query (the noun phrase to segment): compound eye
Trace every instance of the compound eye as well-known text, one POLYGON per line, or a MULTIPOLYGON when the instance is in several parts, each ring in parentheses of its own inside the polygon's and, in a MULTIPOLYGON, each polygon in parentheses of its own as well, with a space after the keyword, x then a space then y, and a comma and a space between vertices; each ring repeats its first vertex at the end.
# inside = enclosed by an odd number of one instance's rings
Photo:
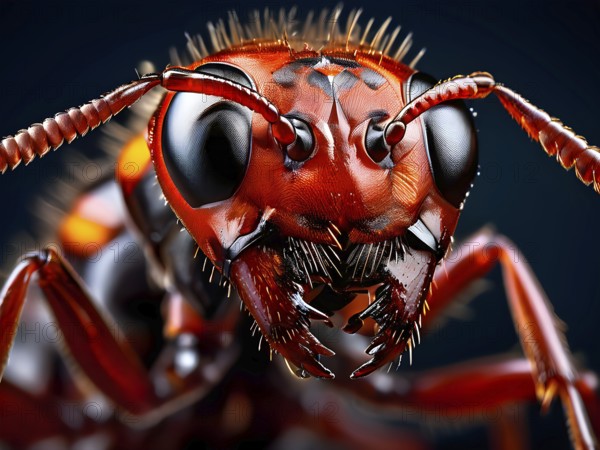
MULTIPOLYGON (((459 207, 465 198, 471 186, 478 169, 478 158, 476 133, 471 114, 462 101, 453 101, 438 105, 423 114, 422 119, 424 124, 426 139, 426 145, 435 182, 442 196, 455 207, 459 207)), ((412 100, 435 84, 436 80, 432 77, 423 73, 416 73, 408 80, 407 93, 408 102, 412 100)))
MULTIPOLYGON (((161 142, 163 156, 168 173, 184 199, 193 208, 228 199, 233 196, 243 180, 249 160, 251 147, 251 111, 233 102, 225 101, 219 97, 193 93, 177 93, 172 99, 164 117, 161 142)), ((196 71, 222 77, 252 88, 252 82, 248 76, 235 67, 220 63, 210 63, 198 67, 196 71)))

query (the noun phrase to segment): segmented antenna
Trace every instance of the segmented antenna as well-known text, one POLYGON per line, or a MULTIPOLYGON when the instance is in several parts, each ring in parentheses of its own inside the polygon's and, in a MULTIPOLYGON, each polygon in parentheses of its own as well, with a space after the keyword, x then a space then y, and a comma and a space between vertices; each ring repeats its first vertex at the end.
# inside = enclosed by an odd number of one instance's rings
POLYGON ((390 147, 401 141, 406 131, 406 126, 417 117, 435 106, 451 100, 484 98, 493 92, 514 120, 526 131, 529 136, 539 142, 549 156, 555 156, 562 167, 568 170, 574 167, 576 175, 586 186, 592 184, 595 191, 600 194, 600 148, 588 144, 584 138, 577 135, 560 121, 528 101, 520 95, 505 86, 497 84, 488 72, 475 72, 468 76, 458 76, 437 84, 409 102, 385 128, 384 137, 386 144, 390 147))
POLYGON ((48 118, 41 123, 36 123, 12 136, 5 137, 0 143, 0 170, 3 174, 7 168, 14 169, 23 161, 27 164, 33 160, 37 155, 41 157, 51 149, 55 150, 65 142, 69 143, 79 136, 84 136, 89 131, 108 121, 124 109, 132 105, 148 91, 161 83, 160 75, 152 74, 141 78, 114 90, 77 108, 73 108, 57 114, 52 118, 48 118))
POLYGON ((89 131, 108 121, 124 109, 132 105, 150 90, 159 85, 170 91, 181 92, 194 92, 218 96, 245 106, 263 116, 271 125, 274 138, 282 145, 286 146, 294 142, 297 135, 291 122, 280 114, 277 108, 266 98, 259 93, 242 85, 220 77, 200 73, 180 68, 168 68, 159 75, 155 74, 148 75, 116 89, 77 108, 72 108, 47 119, 42 123, 33 124, 27 129, 21 130, 14 136, 9 136, 0 141, 0 170, 3 174, 7 168, 15 169, 23 160, 27 164, 33 160, 36 155, 42 156, 52 149, 58 149, 65 141, 69 143, 79 136, 84 136, 89 131))

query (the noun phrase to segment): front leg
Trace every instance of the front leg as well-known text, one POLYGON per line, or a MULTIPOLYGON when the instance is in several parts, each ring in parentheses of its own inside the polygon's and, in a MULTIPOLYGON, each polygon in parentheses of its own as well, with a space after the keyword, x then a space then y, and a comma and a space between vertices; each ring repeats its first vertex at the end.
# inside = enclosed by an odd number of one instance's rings
MULTIPOLYGON (((117 339, 107 321, 96 308, 93 300, 72 268, 52 248, 27 255, 12 272, 0 296, 0 330, 5 338, 0 341, 0 377, 4 369, 13 341, 28 287, 35 277, 61 330, 66 349, 81 372, 105 395, 118 406, 139 418, 141 423, 152 422, 171 412, 188 404, 220 380, 215 372, 222 374, 234 363, 237 346, 221 348, 211 340, 217 353, 214 361, 203 362, 191 376, 168 376, 162 372, 149 374, 127 341, 117 339), (169 383, 170 389, 163 395, 158 395, 154 385, 159 382, 164 393, 165 377, 169 383), (204 368, 203 363, 212 366, 204 368)), ((222 325, 222 332, 233 333, 236 322, 229 313, 222 325)), ((200 327, 208 330, 208 339, 214 332, 208 327, 200 327)), ((203 338, 202 333, 198 333, 199 340, 203 338)))
POLYGON ((30 393, 7 381, 3 381, 0 385, 0 401, 2 416, 0 423, 0 441, 11 446, 11 448, 30 448, 39 441, 59 436, 66 438, 74 438, 82 435, 91 428, 87 422, 77 431, 68 426, 62 418, 58 406, 58 399, 54 398, 47 392, 37 393, 30 393), (25 420, 35 419, 35 426, 33 430, 23 426, 25 420))
POLYGON ((573 365, 572 356, 566 343, 566 339, 544 291, 526 261, 522 257, 517 263, 513 257, 516 247, 506 237, 494 234, 488 230, 484 230, 468 240, 469 245, 462 248, 455 258, 450 258, 436 273, 429 298, 431 310, 427 318, 430 324, 432 317, 439 313, 448 302, 471 282, 483 276, 499 262, 502 268, 509 306, 522 347, 530 363, 536 394, 543 408, 547 408, 557 393, 561 396, 567 418, 571 426, 572 438, 576 448, 596 448, 597 444, 582 396, 586 399, 589 405, 596 402, 595 396, 585 386, 580 375, 573 365))
MULTIPOLYGON (((137 405, 134 412, 142 412, 158 401, 151 383, 145 375, 144 369, 127 342, 118 342, 113 336, 106 322, 94 305, 74 274, 52 249, 26 256, 14 270, 6 284, 1 296, 2 300, 0 307, 0 328, 6 336, 11 337, 15 335, 21 311, 25 301, 27 289, 35 273, 38 277, 38 282, 62 331, 67 346, 80 367, 89 377, 94 384, 110 398, 124 404, 137 405)), ((9 338, 2 341, 0 351, 1 370, 5 367, 13 340, 9 338)))

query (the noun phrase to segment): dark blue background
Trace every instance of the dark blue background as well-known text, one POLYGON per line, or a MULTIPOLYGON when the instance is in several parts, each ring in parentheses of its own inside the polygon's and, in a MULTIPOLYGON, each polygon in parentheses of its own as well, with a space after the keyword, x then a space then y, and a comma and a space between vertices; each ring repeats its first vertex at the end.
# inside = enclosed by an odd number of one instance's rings
MULTIPOLYGON (((4 0, 0 4, 0 118, 0 135, 9 134, 64 109, 79 104, 136 77, 134 69, 140 60, 149 59, 162 68, 168 61, 168 48, 185 46, 184 32, 205 33, 205 22, 223 17, 228 9, 236 9, 243 19, 249 7, 245 3, 228 1, 152 2, 22 2, 4 0)), ((482 69, 563 121, 593 143, 600 144, 598 103, 600 99, 600 4, 596 1, 427 1, 406 0, 393 2, 345 2, 345 10, 361 6, 380 23, 389 15, 407 31, 414 31, 416 48, 427 47, 427 53, 418 68, 441 78, 482 69)), ((584 357, 589 367, 600 370, 600 351, 597 344, 600 335, 599 242, 600 197, 545 155, 506 114, 494 98, 469 104, 477 111, 476 123, 479 130, 481 174, 470 196, 456 235, 464 237, 486 224, 493 224, 521 247, 546 290, 559 316, 568 324, 568 339, 574 352, 584 357)), ((504 299, 499 271, 494 271, 492 289, 471 304, 477 318, 466 322, 453 321, 448 330, 428 337, 415 354, 415 368, 420 368, 515 349, 516 339, 504 299)), ((62 156, 96 146, 97 138, 92 136, 0 178, 1 205, 2 267, 11 259, 11 237, 18 231, 35 229, 29 210, 35 199, 51 186, 46 179, 64 175, 60 165, 62 156)), ((540 419, 532 415, 539 447, 564 448, 566 433, 557 403, 550 418, 540 419)), ((310 7, 320 8, 320 2, 304 1, 298 15, 302 17, 310 7)), ((249 6, 278 8, 287 4, 269 1, 249 6)))

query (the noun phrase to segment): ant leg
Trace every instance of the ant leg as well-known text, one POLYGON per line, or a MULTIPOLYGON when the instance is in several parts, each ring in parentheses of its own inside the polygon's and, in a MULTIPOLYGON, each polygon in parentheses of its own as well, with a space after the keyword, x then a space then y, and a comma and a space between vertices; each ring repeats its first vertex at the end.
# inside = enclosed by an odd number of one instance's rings
MULTIPOLYGON (((205 391, 218 381, 206 376, 206 372, 214 373, 215 369, 223 370, 229 367, 233 359, 232 352, 223 351, 223 358, 210 362, 205 372, 201 366, 193 377, 176 376, 160 378, 149 374, 135 354, 127 341, 115 337, 116 329, 111 329, 110 324, 96 308, 82 282, 67 262, 51 249, 30 254, 23 259, 13 271, 0 295, 0 329, 5 337, 0 342, 0 376, 6 364, 28 288, 35 274, 39 285, 61 330, 65 345, 77 366, 95 387, 121 408, 138 417, 138 423, 152 422, 188 403, 180 400, 189 397, 197 398, 196 393, 205 391), (156 388, 157 383, 164 387, 166 378, 170 389, 163 389, 160 396, 156 388)), ((233 332, 230 327, 226 327, 226 332, 233 332)))
MULTIPOLYGON (((308 391, 304 393, 298 406, 297 411, 303 410, 303 414, 296 413, 294 417, 297 421, 292 428, 304 428, 310 432, 315 433, 348 450, 361 450, 367 448, 376 448, 382 450, 394 450, 399 448, 398 442, 403 450, 428 450, 433 448, 432 443, 420 431, 408 428, 399 427, 395 424, 385 423, 384 421, 376 420, 369 414, 365 417, 349 404, 347 393, 330 389, 325 386, 321 388, 314 386, 308 391)), ((354 382, 349 383, 356 386, 354 382)))
POLYGON ((0 420, 0 440, 15 448, 25 448, 41 440, 59 436, 66 437, 75 433, 62 419, 59 402, 46 394, 32 394, 7 381, 0 383, 0 402, 2 414, 2 420, 0 420), (24 422, 33 420, 36 425, 32 428, 24 427, 24 422))
MULTIPOLYGON (((596 395, 597 377, 591 372, 578 373, 572 362, 571 354, 548 301, 527 263, 521 259, 517 263, 513 258, 516 248, 507 238, 493 234, 490 230, 485 229, 469 239, 445 259, 445 264, 436 270, 428 300, 429 309, 423 323, 425 328, 437 316, 472 282, 482 277, 499 262, 502 266, 510 307, 526 358, 494 358, 462 363, 405 377, 391 376, 381 373, 345 384, 344 386, 379 409, 386 406, 392 409, 405 408, 418 412, 433 412, 443 416, 455 417, 475 412, 480 414, 493 411, 507 404, 525 401, 541 400, 544 409, 548 407, 555 394, 560 395, 571 430, 571 434, 575 448, 584 449, 597 448, 592 423, 596 431, 600 432, 600 404, 596 395), (358 389, 355 383, 364 383, 358 389)), ((353 358, 349 347, 346 352, 353 358)))
POLYGON ((596 448, 596 441, 584 402, 585 398, 590 405, 592 393, 581 384, 581 377, 573 365, 572 358, 559 322, 541 286, 526 261, 522 257, 517 261, 514 257, 517 248, 506 237, 494 234, 488 230, 484 230, 468 240, 454 256, 450 255, 446 260, 445 265, 437 270, 428 302, 431 309, 430 313, 433 317, 450 302, 452 298, 472 281, 481 277, 494 267, 497 262, 501 265, 509 305, 522 347, 530 363, 537 398, 542 402, 543 409, 547 408, 556 394, 560 394, 568 421, 571 426, 573 440, 576 448, 596 448))
POLYGON ((365 378, 364 384, 357 389, 361 398, 366 400, 380 410, 401 411, 408 421, 437 424, 458 423, 476 423, 489 424, 493 433, 501 435, 502 443, 509 438, 502 432, 500 420, 508 421, 511 429, 511 445, 500 445, 498 439, 493 439, 499 449, 523 450, 527 448, 527 434, 522 425, 522 415, 514 406, 519 403, 535 400, 534 386, 531 382, 531 372, 528 361, 524 358, 515 358, 507 355, 484 358, 423 371, 405 376, 378 374, 386 377, 386 382, 377 379, 365 378))
POLYGON ((0 327, 9 339, 4 339, 0 347, 0 360, 4 369, 26 295, 27 289, 36 273, 38 278, 37 282, 42 290, 60 327, 67 346, 78 365, 95 385, 99 389, 115 402, 131 405, 136 405, 133 412, 140 413, 149 409, 158 402, 151 382, 147 377, 142 365, 126 342, 118 342, 111 331, 106 320, 95 307, 88 294, 81 285, 77 277, 55 251, 48 250, 29 254, 19 263, 10 276, 2 293, 2 302, 0 306, 0 327))
MULTIPOLYGON (((516 450, 529 448, 526 432, 522 422, 523 416, 513 405, 536 400, 535 385, 531 382, 532 368, 527 358, 508 355, 497 355, 419 372, 404 376, 377 373, 359 380, 347 381, 344 385, 345 389, 367 402, 377 411, 400 412, 408 421, 451 423, 464 421, 489 423, 495 448, 516 450)), ((574 383, 594 419, 598 417, 597 401, 594 393, 597 383, 596 375, 584 371, 574 383)), ((588 446, 576 446, 576 448, 595 448, 588 446)))

